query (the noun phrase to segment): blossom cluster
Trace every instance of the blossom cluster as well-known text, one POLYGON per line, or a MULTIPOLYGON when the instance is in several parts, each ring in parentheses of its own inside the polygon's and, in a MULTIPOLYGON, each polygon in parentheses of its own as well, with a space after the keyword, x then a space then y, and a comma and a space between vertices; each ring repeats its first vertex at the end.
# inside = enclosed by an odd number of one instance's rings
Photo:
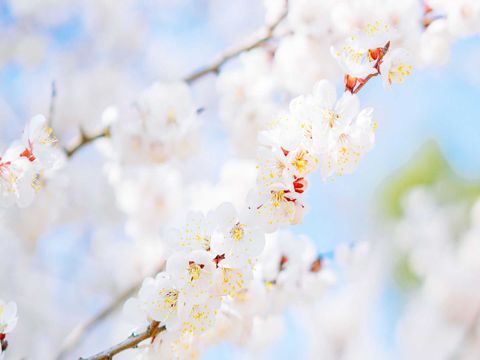
MULTIPOLYGON (((387 87, 393 83, 402 82, 411 71, 412 66, 418 67, 444 64, 449 61, 451 48, 455 40, 480 33, 480 7, 476 0, 461 0, 457 1, 439 0, 426 1, 408 0, 402 1, 390 0, 379 2, 374 0, 340 1, 291 0, 288 4, 286 19, 275 29, 278 41, 243 55, 238 68, 220 73, 217 85, 220 96, 220 116, 230 131, 232 142, 243 155, 252 157, 252 142, 247 143, 245 135, 265 129, 273 118, 270 114, 279 107, 279 102, 308 92, 321 79, 336 80, 341 74, 334 58, 339 61, 349 90, 355 90, 373 75, 381 74, 387 87)), ((274 22, 285 10, 285 2, 281 0, 265 0, 267 22, 274 22)))
POLYGON ((109 127, 110 140, 105 150, 109 163, 108 176, 113 186, 119 207, 128 217, 127 232, 136 239, 156 239, 164 224, 171 221, 175 215, 183 210, 182 203, 184 184, 180 166, 192 156, 198 148, 199 136, 199 121, 191 90, 186 83, 180 81, 168 83, 157 82, 142 91, 133 105, 121 113, 117 108, 111 107, 104 112, 103 119, 104 125, 109 127))
POLYGON ((183 81, 164 83, 157 82, 142 91, 131 109, 125 114, 119 115, 118 110, 111 108, 103 114, 106 125, 111 125, 111 134, 113 150, 112 154, 122 166, 144 164, 159 164, 164 163, 173 158, 183 159, 195 150, 198 127, 197 109, 193 101, 190 88, 183 81))
POLYGON ((55 148, 56 139, 52 134, 52 129, 48 127, 47 120, 43 115, 37 115, 31 119, 24 129, 22 139, 14 142, 5 150, 0 158, 0 207, 8 207, 15 204, 21 207, 25 207, 31 204, 35 194, 41 187, 42 179, 49 171, 54 170, 59 166, 61 159, 61 152, 55 148))
POLYGON ((276 337, 263 333, 261 329, 278 323, 284 310, 293 304, 311 303, 318 299, 325 289, 335 283, 335 275, 324 258, 318 254, 308 238, 295 236, 287 232, 267 236, 264 250, 265 235, 260 232, 255 233, 255 228, 250 224, 240 223, 232 206, 226 203, 206 216, 200 213, 190 213, 185 227, 181 232, 173 231, 171 238, 173 248, 181 248, 182 252, 176 252, 167 260, 166 269, 154 278, 146 278, 137 297, 128 300, 124 307, 125 315, 137 323, 155 320, 166 326, 167 331, 157 335, 153 343, 141 355, 142 360, 162 356, 168 358, 184 358, 197 357, 200 351, 223 340, 250 347, 264 345, 276 337))
POLYGON ((337 58, 345 73, 345 83, 346 89, 353 93, 372 76, 380 75, 384 78, 384 82, 387 86, 393 83, 403 83, 405 79, 411 72, 412 67, 409 52, 403 48, 398 47, 390 51, 391 42, 395 37, 394 31, 386 24, 380 21, 376 21, 375 23, 366 25, 363 29, 356 34, 348 38, 346 42, 338 49, 332 48, 332 52, 335 58, 337 58))
POLYGON ((338 98, 334 85, 327 80, 320 81, 315 86, 312 94, 296 97, 290 102, 289 111, 268 125, 266 130, 260 133, 260 148, 258 152, 258 177, 257 186, 250 195, 249 202, 250 207, 259 217, 263 218, 268 231, 273 231, 284 224, 295 224, 301 222, 305 208, 303 198, 308 186, 308 175, 319 168, 324 179, 353 172, 363 155, 374 147, 376 123, 373 119, 373 109, 369 107, 362 109, 357 93, 372 76, 382 75, 388 83, 402 83, 411 70, 411 66, 404 62, 407 51, 400 47, 392 48, 389 40, 392 33, 387 25, 375 22, 348 39, 341 51, 331 50, 345 71, 345 91, 338 98))
POLYGON ((155 279, 146 279, 140 291, 138 300, 130 300, 125 306, 127 310, 132 307, 140 307, 148 319, 159 321, 167 327, 168 332, 179 331, 183 338, 194 336, 205 331, 213 326, 222 298, 227 296, 234 297, 241 292, 252 278, 252 268, 264 245, 265 236, 261 228, 242 214, 238 214, 234 207, 228 203, 224 203, 214 211, 206 215, 195 211, 188 215, 185 227, 181 230, 172 230, 168 235, 173 249, 177 250, 167 259, 165 272, 160 273, 155 279))
MULTIPOLYGON (((164 235, 172 251, 166 262, 165 271, 144 281, 137 298, 130 299, 125 305, 125 313, 148 322, 157 321, 166 327, 166 331, 148 352, 173 352, 177 357, 191 356, 199 350, 199 337, 206 333, 217 333, 229 323, 224 318, 247 311, 253 312, 246 319, 252 321, 257 315, 270 316, 296 299, 296 292, 305 299, 313 299, 333 278, 328 271, 323 271, 323 263, 311 246, 301 246, 301 242, 284 241, 276 244, 277 249, 265 247, 265 238, 283 227, 301 222, 305 211, 304 196, 308 186, 307 175, 319 169, 324 179, 352 172, 356 167, 362 155, 373 147, 375 127, 372 117, 373 108, 361 109, 359 100, 352 86, 348 87, 338 99, 334 85, 327 80, 322 80, 315 86, 313 93, 293 98, 287 112, 279 116, 268 125, 268 129, 260 133, 257 157, 257 181, 247 198, 247 205, 237 210, 231 203, 224 203, 206 215, 200 212, 188 213, 186 225, 180 230, 172 230, 164 235), (247 299, 263 304, 259 298, 264 298, 271 306, 263 312, 247 299), (269 298, 270 289, 275 289, 273 298, 269 298)), ((367 70, 381 73, 382 60, 389 50, 388 40, 383 48, 378 47, 389 34, 386 28, 372 30, 364 36, 373 38, 366 43, 359 42, 369 58, 376 58, 362 65, 367 70)), ((350 70, 358 64, 346 61, 347 76, 357 76, 359 82, 369 80, 350 70)), ((394 79, 389 74, 393 71, 391 67, 386 70, 389 79, 394 79)))
POLYGON ((360 109, 358 96, 345 92, 338 100, 334 85, 325 80, 317 84, 312 94, 295 98, 290 104, 289 112, 268 130, 260 134, 259 164, 257 187, 251 192, 249 202, 251 209, 263 220, 269 231, 273 231, 283 225, 302 222, 305 206, 303 198, 308 186, 308 175, 319 168, 325 180, 335 174, 342 175, 353 171, 364 153, 373 148, 375 127, 372 117, 373 108, 360 109))
POLYGON ((8 346, 8 342, 6 338, 8 333, 10 333, 15 327, 17 323, 17 308, 16 303, 12 302, 6 302, 0 299, 0 359, 3 359, 6 350, 8 346))

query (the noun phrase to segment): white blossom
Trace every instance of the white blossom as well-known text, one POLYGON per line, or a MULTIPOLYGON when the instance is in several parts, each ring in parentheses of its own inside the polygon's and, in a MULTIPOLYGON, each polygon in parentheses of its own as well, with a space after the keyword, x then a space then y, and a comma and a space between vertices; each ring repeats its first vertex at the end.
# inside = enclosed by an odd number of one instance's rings
POLYGON ((186 298, 188 303, 198 304, 208 301, 211 297, 211 291, 217 281, 216 270, 211 253, 204 250, 195 250, 189 253, 177 252, 171 255, 167 261, 166 267, 166 271, 174 281, 184 285, 180 291, 186 298))
POLYGON ((386 54, 380 66, 382 76, 386 85, 392 85, 393 83, 397 83, 402 84, 405 80, 411 73, 412 67, 409 53, 404 49, 398 48, 386 54))
POLYGON ((336 58, 346 74, 350 75, 351 77, 363 79, 376 72, 375 68, 385 51, 384 49, 392 39, 390 28, 387 24, 378 21, 367 25, 356 34, 349 37, 343 45, 337 49, 332 47, 332 55, 336 58))
POLYGON ((122 163, 132 164, 159 164, 164 163, 173 158, 184 158, 193 152, 196 147, 197 132, 199 124, 197 113, 189 87, 184 82, 175 82, 171 83, 155 83, 143 91, 138 98, 129 114, 131 118, 119 118, 112 124, 111 135, 114 151, 114 157, 122 163))
POLYGON ((17 314, 17 307, 16 303, 11 301, 7 302, 0 300, 0 334, 7 334, 11 332, 15 327, 18 319, 17 314))
POLYGON ((216 230, 212 237, 212 251, 216 254, 225 256, 220 265, 220 266, 230 268, 241 268, 248 265, 252 266, 256 258, 262 252, 264 245, 264 233, 261 228, 249 219, 248 216, 239 215, 231 203, 225 203, 216 208, 216 230))
POLYGON ((52 130, 47 127, 46 120, 43 116, 39 115, 30 120, 27 124, 24 131, 22 141, 16 141, 12 143, 0 158, 0 206, 7 207, 16 204, 20 207, 25 207, 30 205, 34 198, 35 192, 39 191, 42 185, 41 181, 41 177, 46 175, 49 171, 57 169, 61 163, 61 156, 57 149, 53 147, 56 141, 52 136, 52 130))

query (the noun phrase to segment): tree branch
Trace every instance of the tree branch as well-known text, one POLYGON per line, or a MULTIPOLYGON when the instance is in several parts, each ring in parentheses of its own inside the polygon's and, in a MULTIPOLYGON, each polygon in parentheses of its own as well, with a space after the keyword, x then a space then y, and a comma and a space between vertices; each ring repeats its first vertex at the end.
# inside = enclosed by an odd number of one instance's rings
MULTIPOLYGON (((189 84, 191 84, 197 80, 211 73, 218 74, 222 66, 232 59, 237 57, 241 54, 252 50, 271 40, 274 36, 275 30, 286 17, 288 13, 288 0, 285 0, 285 9, 279 17, 272 23, 259 30, 247 41, 226 51, 211 63, 184 77, 183 80, 189 84)), ((108 128, 106 128, 96 135, 88 136, 82 132, 81 134, 81 138, 77 144, 71 148, 64 149, 68 157, 72 157, 77 151, 97 139, 109 136, 110 132, 108 128)))
POLYGON ((73 147, 69 148, 65 148, 65 152, 67 156, 67 157, 71 157, 78 151, 85 146, 89 144, 98 139, 111 136, 110 135, 110 129, 107 127, 97 134, 91 135, 86 134, 82 129, 80 133, 80 138, 78 142, 73 147))
POLYGON ((250 39, 243 43, 226 51, 214 61, 210 64, 192 73, 184 78, 184 81, 188 83, 192 83, 206 75, 212 73, 218 73, 224 64, 243 53, 250 51, 260 46, 273 38, 275 30, 286 17, 288 13, 288 0, 285 3, 285 8, 281 15, 272 23, 257 31, 250 39))
POLYGON ((362 81, 352 93, 355 94, 356 94, 366 85, 369 80, 381 74, 377 71, 376 73, 369 74, 366 78, 362 79, 362 81))
POLYGON ((128 298, 134 295, 139 287, 137 283, 132 286, 123 292, 108 305, 97 314, 85 322, 78 325, 67 335, 56 358, 58 360, 64 359, 67 354, 75 348, 76 348, 86 334, 100 322, 106 318, 125 302, 128 298))
MULTIPOLYGON (((124 302, 138 291, 144 279, 142 278, 121 293, 109 303, 106 307, 102 309, 95 315, 83 323, 80 324, 73 329, 66 337, 60 348, 58 355, 56 357, 57 360, 61 360, 65 358, 67 354, 78 346, 89 331, 95 327, 99 323, 105 319, 123 305, 124 302)), ((152 275, 153 276, 164 270, 165 262, 161 262, 163 263, 156 269, 152 275)))
POLYGON ((160 326, 160 322, 152 321, 145 331, 138 334, 134 334, 125 340, 114 346, 93 356, 86 358, 80 358, 80 360, 110 360, 116 355, 126 350, 134 348, 143 341, 150 338, 154 339, 156 335, 165 330, 165 326, 160 326))
POLYGON ((353 78, 354 80, 354 85, 358 82, 358 86, 354 89, 353 87, 349 87, 347 83, 346 82, 346 87, 345 91, 349 91, 353 94, 357 94, 367 83, 368 81, 377 76, 381 75, 380 66, 382 62, 384 57, 387 53, 389 50, 390 46, 390 42, 389 40, 383 48, 382 48, 375 65, 374 66, 374 70, 375 68, 376 72, 370 74, 366 77, 362 79, 360 78, 353 78))

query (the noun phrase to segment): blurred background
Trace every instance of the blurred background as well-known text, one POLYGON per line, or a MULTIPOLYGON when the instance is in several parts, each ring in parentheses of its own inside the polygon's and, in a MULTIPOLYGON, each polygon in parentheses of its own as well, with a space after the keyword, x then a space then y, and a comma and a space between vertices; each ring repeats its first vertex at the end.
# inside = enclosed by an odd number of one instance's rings
MULTIPOLYGON (((309 235, 321 253, 330 254, 339 244, 372 243, 372 251, 359 275, 361 285, 348 285, 317 306, 313 323, 301 309, 288 310, 280 335, 265 348, 242 350, 230 344, 215 345, 202 356, 206 359, 261 358, 415 359, 420 358, 447 359, 460 345, 460 358, 473 358, 480 351, 480 337, 471 335, 480 323, 476 314, 478 290, 470 294, 467 290, 477 286, 469 266, 476 263, 466 255, 480 251, 480 247, 467 247, 480 224, 479 210, 473 207, 480 193, 480 40, 478 36, 455 42, 447 65, 416 69, 403 85, 385 89, 380 80, 370 82, 361 95, 362 105, 374 107, 377 128, 375 149, 365 156, 355 174, 323 182, 319 174, 313 177, 307 201, 310 209, 303 223, 292 228, 295 233, 309 235), (458 261, 468 265, 460 275, 458 261), (338 344, 336 356, 329 347, 332 343, 338 344)), ((164 0, 160 1, 58 0, 0 0, 0 145, 2 149, 19 136, 26 121, 37 113, 48 114, 54 102, 53 130, 63 146, 74 144, 81 129, 91 134, 104 127, 105 108, 117 105, 122 116, 141 91, 153 82, 180 78, 215 59, 225 48, 235 44, 265 24, 265 8, 259 0, 164 0)), ((156 243, 134 241, 128 229, 129 213, 117 208, 118 194, 113 188, 101 141, 76 153, 59 177, 45 188, 46 195, 23 213, 18 208, 2 215, 0 242, 0 296, 18 301, 20 318, 18 328, 12 336, 10 358, 53 359, 66 334, 77 324, 93 315, 130 284, 149 273, 160 253, 150 251, 156 243), (138 258, 131 264, 125 263, 129 256, 138 258)), ((238 177, 239 166, 225 171, 225 164, 234 158, 249 169, 251 159, 238 152, 231 143, 225 124, 219 119, 216 77, 211 75, 192 85, 196 102, 202 110, 200 151, 177 167, 181 177, 189 185, 188 196, 179 191, 180 206, 159 222, 176 224, 188 208, 207 208, 212 203, 190 194, 209 190, 218 198, 237 187, 235 183, 214 194, 225 182, 237 180, 239 189, 252 179, 238 177)), ((91 331, 67 359, 93 354, 129 334, 129 324, 123 322, 119 312, 91 331)), ((335 76, 339 90, 342 86, 339 68, 335 76)))

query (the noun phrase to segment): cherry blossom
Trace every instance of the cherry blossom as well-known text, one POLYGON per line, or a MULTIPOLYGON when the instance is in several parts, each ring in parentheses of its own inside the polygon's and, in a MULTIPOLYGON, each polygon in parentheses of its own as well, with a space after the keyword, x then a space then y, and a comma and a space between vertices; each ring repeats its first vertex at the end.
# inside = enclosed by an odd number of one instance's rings
POLYGON ((400 84, 404 82, 406 77, 410 75, 412 70, 412 66, 410 60, 410 56, 408 52, 404 49, 398 48, 386 54, 380 66, 381 73, 383 78, 386 85, 391 85, 394 83, 398 83, 400 84))
POLYGON ((197 109, 194 104, 190 89, 184 82, 159 82, 153 84, 144 90, 138 97, 133 107, 128 113, 132 118, 124 118, 115 116, 109 120, 112 124, 111 133, 113 149, 112 156, 121 163, 148 164, 160 164, 166 162, 173 157, 184 158, 196 148, 196 134, 198 127, 197 109))
POLYGON ((7 350, 8 342, 6 338, 9 333, 15 328, 18 320, 17 313, 17 306, 15 302, 6 302, 0 299, 0 358, 3 358, 5 350, 7 350))
POLYGON ((179 309, 181 308, 182 298, 178 286, 166 273, 159 273, 154 279, 150 278, 145 279, 140 290, 137 298, 129 299, 124 306, 124 313, 135 319, 135 312, 139 310, 146 313, 149 319, 158 321, 166 325, 169 330, 174 330, 179 328, 181 324, 181 319, 179 315, 179 309))
POLYGON ((18 147, 8 149, 1 159, 0 168, 1 200, 2 207, 8 207, 14 204, 16 204, 21 207, 26 207, 33 201, 35 189, 38 185, 36 181, 36 176, 34 170, 29 161, 30 160, 18 158, 18 147))
POLYGON ((375 139, 375 124, 372 118, 373 108, 366 108, 359 113, 356 119, 342 128, 333 129, 329 135, 327 141, 328 147, 321 162, 323 178, 328 177, 335 173, 340 175, 352 172, 356 167, 362 155, 372 149, 375 139))
POLYGON ((191 300, 194 303, 207 301, 211 295, 210 293, 217 280, 216 275, 216 268, 211 253, 204 250, 195 250, 189 253, 178 252, 171 255, 167 261, 166 267, 166 271, 174 281, 185 285, 181 287, 181 293, 191 300))
POLYGON ((1 186, 0 190, 1 196, 0 200, 1 206, 6 207, 16 204, 20 207, 25 207, 30 205, 34 198, 35 192, 39 191, 42 186, 41 177, 46 175, 49 171, 56 170, 62 164, 62 155, 54 146, 56 141, 52 134, 52 130, 47 127, 46 120, 41 114, 32 118, 26 125, 23 136, 22 141, 16 141, 12 143, 0 158, 0 182, 1 186))
POLYGON ((187 215, 185 227, 181 230, 171 229, 167 235, 170 246, 174 249, 179 249, 188 252, 195 250, 201 250, 210 251, 211 247, 211 241, 214 224, 213 215, 210 211, 206 217, 201 211, 190 211, 187 215))
POLYGON ((26 158, 33 163, 37 171, 41 171, 45 169, 51 169, 58 165, 59 161, 60 153, 56 151, 53 145, 57 144, 57 140, 53 135, 53 130, 47 124, 47 119, 42 115, 37 115, 31 119, 25 128, 22 139, 22 143, 25 144, 25 149, 22 151, 21 156, 26 158))
POLYGON ((364 79, 369 75, 374 73, 384 55, 388 49, 388 45, 392 38, 390 31, 390 27, 378 21, 372 24, 368 24, 356 34, 348 38, 343 46, 339 49, 332 48, 332 54, 337 58, 345 73, 354 78, 364 79))
POLYGON ((222 260, 219 266, 229 268, 241 268, 255 263, 255 258, 259 256, 264 246, 264 233, 261 228, 249 219, 243 216, 238 215, 234 207, 230 203, 225 203, 216 208, 216 230, 212 237, 212 250, 215 254, 222 255, 222 260))

